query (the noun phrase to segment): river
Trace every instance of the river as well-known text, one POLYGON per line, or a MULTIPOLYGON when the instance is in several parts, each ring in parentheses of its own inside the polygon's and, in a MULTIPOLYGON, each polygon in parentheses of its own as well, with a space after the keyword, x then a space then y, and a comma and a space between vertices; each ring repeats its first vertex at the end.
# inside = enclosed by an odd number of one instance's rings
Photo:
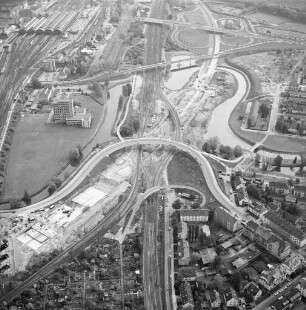
POLYGON ((183 88, 188 82, 190 78, 194 72, 199 71, 199 67, 194 67, 190 68, 184 69, 177 71, 173 71, 171 74, 170 78, 164 84, 164 86, 170 90, 179 90, 183 88))
POLYGON ((226 67, 225 71, 235 76, 237 80, 238 87, 237 91, 234 96, 225 101, 214 109, 212 116, 207 129, 207 132, 204 136, 206 139, 211 137, 218 136, 221 144, 233 146, 238 145, 245 149, 249 149, 250 145, 246 143, 234 134, 230 128, 228 123, 231 113, 235 107, 240 101, 244 99, 245 94, 247 90, 247 85, 246 81, 242 75, 236 71, 226 67))

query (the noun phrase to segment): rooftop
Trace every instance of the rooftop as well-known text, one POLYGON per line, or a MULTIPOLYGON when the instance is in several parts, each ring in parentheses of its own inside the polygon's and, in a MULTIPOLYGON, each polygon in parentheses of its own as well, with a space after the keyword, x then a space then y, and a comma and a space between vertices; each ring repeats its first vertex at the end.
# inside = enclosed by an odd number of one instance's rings
POLYGON ((281 217, 278 213, 270 211, 268 211, 268 212, 264 214, 264 217, 268 219, 269 221, 273 222, 281 227, 286 230, 297 238, 299 239, 303 239, 305 236, 303 231, 299 229, 295 226, 281 217))
POLYGON ((287 184, 283 182, 278 182, 272 181, 270 182, 269 183, 269 187, 282 189, 286 190, 284 189, 289 189, 288 185, 287 184))
POLYGON ((224 219, 228 222, 230 222, 233 226, 238 220, 235 214, 228 210, 220 206, 215 208, 214 213, 215 217, 219 218, 224 219))
POLYGON ((209 214, 209 210, 207 209, 182 209, 184 210, 180 210, 180 215, 183 216, 208 216, 209 214))

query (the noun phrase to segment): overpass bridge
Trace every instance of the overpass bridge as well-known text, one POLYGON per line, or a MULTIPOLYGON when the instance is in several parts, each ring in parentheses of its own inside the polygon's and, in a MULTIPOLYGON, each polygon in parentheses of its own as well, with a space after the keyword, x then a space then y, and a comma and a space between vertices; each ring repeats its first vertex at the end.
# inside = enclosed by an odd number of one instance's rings
POLYGON ((217 34, 224 34, 228 33, 226 29, 212 27, 199 24, 188 23, 180 21, 170 20, 164 20, 152 18, 145 18, 139 17, 135 20, 137 21, 145 23, 149 23, 163 25, 168 25, 172 26, 173 25, 178 25, 193 28, 201 29, 206 31, 209 32, 217 34))
MULTIPOLYGON (((257 33, 253 33, 243 30, 233 30, 215 27, 208 26, 196 23, 189 23, 177 20, 164 20, 152 18, 144 17, 138 17, 135 21, 146 23, 156 24, 163 25, 169 25, 171 26, 176 25, 185 27, 193 29, 201 29, 208 32, 216 34, 224 35, 227 34, 233 36, 239 36, 250 37, 260 39, 264 39, 266 40, 271 37, 270 35, 266 35, 257 33)), ((295 41, 295 39, 285 38, 284 37, 284 41, 290 42, 295 41)), ((296 38, 297 41, 300 38, 296 38)), ((280 38, 276 38, 274 39, 278 39, 280 38)))
MULTIPOLYGON (((142 73, 145 71, 149 70, 165 68, 169 66, 173 66, 175 71, 181 68, 184 69, 188 67, 195 67, 195 61, 203 61, 219 57, 224 57, 233 54, 246 48, 255 47, 259 47, 268 43, 287 43, 283 41, 266 41, 244 46, 237 47, 220 52, 215 54, 203 55, 195 56, 182 59, 165 62, 163 62, 147 65, 137 66, 133 68, 123 69, 125 70, 111 71, 111 70, 91 76, 69 81, 64 81, 59 84, 62 85, 77 85, 81 83, 87 83, 100 78, 108 78, 126 75, 133 74, 142 73), (180 66, 181 63, 185 63, 185 66, 180 66), (191 65, 186 65, 187 61, 191 65)), ((301 48, 305 49, 305 45, 300 44, 301 48)), ((297 45, 291 42, 290 44, 295 46, 297 45)))

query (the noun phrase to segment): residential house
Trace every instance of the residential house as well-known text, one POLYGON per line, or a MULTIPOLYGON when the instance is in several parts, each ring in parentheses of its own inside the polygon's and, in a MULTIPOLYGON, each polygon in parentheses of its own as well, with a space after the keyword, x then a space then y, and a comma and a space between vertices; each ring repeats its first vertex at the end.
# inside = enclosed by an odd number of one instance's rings
POLYGON ((196 279, 198 268, 196 267, 182 267, 184 268, 179 268, 179 272, 178 273, 181 279, 183 279, 183 281, 195 281, 196 279))
POLYGON ((256 242, 263 247, 270 253, 274 256, 283 261, 291 252, 289 243, 280 238, 271 231, 271 230, 264 227, 251 220, 247 222, 244 226, 243 235, 249 239, 256 242))
POLYGON ((296 253, 290 253, 292 254, 288 257, 286 259, 282 264, 286 271, 287 275, 290 275, 300 268, 304 266, 305 262, 305 261, 304 257, 300 254, 296 253))
POLYGON ((193 309, 194 307, 194 302, 192 293, 190 285, 190 283, 186 281, 183 281, 180 285, 180 287, 179 287, 181 299, 182 299, 183 309, 193 309))
POLYGON ((236 293, 234 289, 230 287, 230 288, 225 289, 223 295, 225 303, 227 307, 237 307, 239 303, 239 300, 236 293))
POLYGON ((285 196, 289 194, 290 192, 290 190, 287 184, 283 182, 278 182, 270 181, 268 187, 272 194, 276 195, 285 196))
POLYGON ((295 196, 301 199, 306 199, 306 186, 300 185, 294 185, 294 189, 293 192, 294 196, 295 196))
POLYGON ((248 204, 247 209, 251 214, 257 218, 258 218, 262 217, 260 216, 267 212, 267 210, 264 205, 264 204, 261 203, 256 201, 252 201, 252 202, 248 204))
POLYGON ((263 222, 273 229, 275 231, 282 237, 285 238, 299 247, 305 246, 306 242, 306 235, 303 231, 284 219, 281 215, 275 212, 269 211, 268 212, 264 214, 262 218, 263 222))
POLYGON ((240 229, 241 227, 241 222, 237 216, 237 215, 230 211, 220 206, 218 207, 216 207, 214 211, 214 220, 228 230, 232 232, 234 232, 240 229))
POLYGON ((207 209, 187 209, 189 210, 184 209, 182 210, 180 210, 180 219, 181 221, 192 222, 207 222, 208 220, 209 214, 209 210, 207 209))
POLYGON ((211 290, 213 291, 209 291, 208 294, 209 299, 210 303, 212 309, 219 308, 221 304, 220 294, 215 290, 211 290))
POLYGON ((287 275, 285 267, 281 264, 277 266, 271 266, 269 270, 267 270, 263 271, 259 277, 258 282, 260 285, 269 291, 281 283, 286 279, 286 275, 287 275))
POLYGON ((236 194, 237 200, 239 206, 244 206, 248 205, 249 201, 248 195, 246 189, 246 188, 242 187, 244 188, 240 188, 236 190, 236 194))
POLYGON ((252 281, 253 282, 248 283, 244 288, 246 294, 254 301, 255 301, 262 296, 262 291, 257 284, 252 281))
POLYGON ((305 296, 306 298, 306 277, 305 277, 301 279, 298 284, 297 287, 304 298, 305 296))
POLYGON ((214 248, 204 248, 206 249, 202 249, 199 251, 200 253, 203 264, 204 265, 206 265, 212 263, 217 255, 217 254, 214 248))
POLYGON ((245 183, 242 177, 238 176, 236 176, 234 180, 234 187, 236 190, 237 198, 237 202, 239 206, 247 205, 249 201, 248 195, 246 191, 245 184, 245 183))
POLYGON ((283 260, 291 253, 291 249, 289 243, 272 233, 271 237, 268 239, 265 249, 274 256, 278 258, 279 260, 283 260))
POLYGON ((236 260, 232 262, 232 265, 237 269, 241 269, 245 267, 250 263, 261 254, 256 252, 249 250, 238 256, 240 257, 236 259, 236 260))
POLYGON ((208 237, 209 237, 211 233, 210 234, 210 229, 208 225, 203 225, 202 227, 201 225, 202 232, 208 237))
POLYGON ((178 226, 178 238, 181 239, 185 239, 187 238, 188 230, 187 223, 185 222, 179 222, 177 228, 178 226))
POLYGON ((189 243, 187 240, 181 239, 178 243, 178 251, 177 249, 178 261, 179 265, 189 265, 190 261, 190 252, 189 243))

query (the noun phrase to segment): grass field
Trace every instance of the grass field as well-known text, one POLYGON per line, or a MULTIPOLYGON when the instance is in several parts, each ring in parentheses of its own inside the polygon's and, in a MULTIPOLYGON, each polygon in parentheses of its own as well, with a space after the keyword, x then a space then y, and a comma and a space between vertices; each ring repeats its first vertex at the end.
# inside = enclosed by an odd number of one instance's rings
POLYGON ((270 150, 276 152, 291 153, 295 153, 304 152, 306 147, 306 140, 301 138, 290 137, 282 136, 269 136, 263 145, 265 149, 270 150))
POLYGON ((182 152, 177 152, 173 157, 167 168, 168 180, 169 184, 190 186, 195 188, 201 191, 205 196, 208 201, 212 196, 206 182, 201 169, 198 163, 191 157, 187 154, 182 152))
POLYGON ((249 37, 237 36, 222 36, 221 38, 221 42, 226 45, 231 46, 237 47, 239 45, 244 45, 249 44, 251 43, 251 39, 249 37))
POLYGON ((102 116, 103 107, 89 97, 79 95, 74 98, 92 112, 93 121, 90 129, 70 127, 57 124, 46 124, 48 114, 30 114, 21 119, 16 131, 12 145, 7 171, 4 198, 10 197, 14 195, 22 196, 25 189, 32 193, 38 190, 55 176, 62 166, 67 163, 69 151, 78 144, 84 145, 94 133, 102 116))
POLYGON ((178 34, 178 38, 181 43, 191 48, 198 47, 204 47, 208 45, 209 41, 209 36, 207 32, 203 30, 199 29, 182 29, 178 34))

